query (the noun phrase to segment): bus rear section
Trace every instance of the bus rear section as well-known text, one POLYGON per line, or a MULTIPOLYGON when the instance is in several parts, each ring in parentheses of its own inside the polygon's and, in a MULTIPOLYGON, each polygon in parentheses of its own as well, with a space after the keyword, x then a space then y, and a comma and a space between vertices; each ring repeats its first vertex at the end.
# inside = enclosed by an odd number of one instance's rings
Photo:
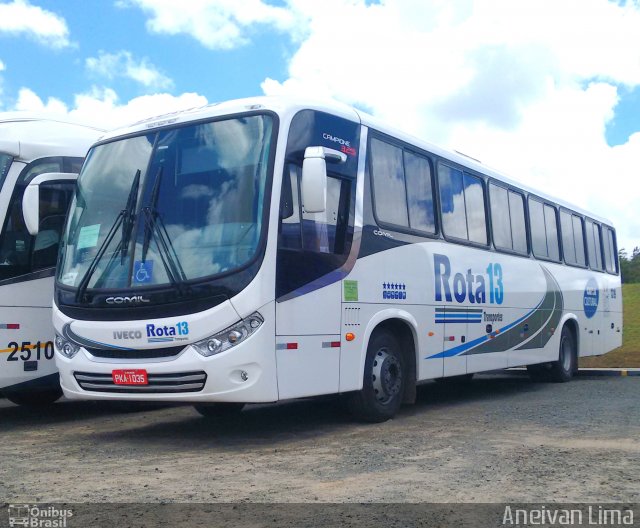
POLYGON ((65 218, 75 187, 75 180, 89 146, 104 132, 94 128, 18 114, 6 114, 0 117, 0 255, 0 391, 14 403, 34 405, 51 403, 61 395, 57 370, 54 359, 54 333, 51 321, 51 301, 53 293, 53 277, 65 218), (39 200, 27 201, 37 234, 32 234, 25 220, 24 200, 26 188, 38 188, 39 200))

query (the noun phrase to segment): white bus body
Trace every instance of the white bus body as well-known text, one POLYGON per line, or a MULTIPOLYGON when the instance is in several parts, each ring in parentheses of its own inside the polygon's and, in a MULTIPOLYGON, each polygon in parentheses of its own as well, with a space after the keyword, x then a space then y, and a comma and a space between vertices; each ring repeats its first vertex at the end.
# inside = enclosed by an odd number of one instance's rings
POLYGON ((614 231, 609 222, 513 182, 480 164, 398 132, 351 108, 279 98, 257 98, 220 104, 152 119, 108 135, 92 148, 80 175, 77 200, 71 206, 54 299, 57 362, 65 396, 84 399, 135 399, 194 402, 203 415, 241 407, 244 402, 265 402, 335 393, 349 393, 354 413, 367 420, 385 420, 414 397, 416 384, 425 380, 469 376, 476 372, 528 365, 534 377, 566 381, 575 372, 578 357, 602 354, 622 344, 621 292, 614 231))
POLYGON ((51 323, 51 297, 53 290, 53 279, 60 238, 67 209, 75 188, 75 180, 88 149, 104 131, 82 126, 19 113, 0 114, 0 256, 0 391, 16 403, 45 404, 57 399, 61 394, 54 358, 54 330, 51 323), (40 202, 33 205, 38 209, 35 219, 40 232, 34 237, 25 224, 22 204, 25 190, 30 184, 40 186, 40 202))

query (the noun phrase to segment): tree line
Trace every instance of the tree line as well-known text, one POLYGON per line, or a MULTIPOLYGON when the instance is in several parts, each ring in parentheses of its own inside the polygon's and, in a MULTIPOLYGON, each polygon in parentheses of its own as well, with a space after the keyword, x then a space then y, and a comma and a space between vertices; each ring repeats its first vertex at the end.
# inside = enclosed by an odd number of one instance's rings
POLYGON ((619 250, 619 257, 622 283, 636 283, 640 282, 640 247, 635 247, 630 257, 624 248, 619 250))

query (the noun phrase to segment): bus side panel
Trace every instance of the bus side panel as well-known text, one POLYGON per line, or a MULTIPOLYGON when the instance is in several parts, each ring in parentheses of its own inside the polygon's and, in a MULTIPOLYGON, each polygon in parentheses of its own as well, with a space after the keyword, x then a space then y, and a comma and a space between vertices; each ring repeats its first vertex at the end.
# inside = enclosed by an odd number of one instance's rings
POLYGON ((55 365, 53 351, 54 330, 51 319, 52 277, 0 286, 0 351, 0 389, 53 374, 57 371, 55 365))
MULTIPOLYGON (((389 319, 397 319, 412 327, 416 343, 416 361, 417 379, 429 379, 443 376, 442 342, 443 324, 436 324, 436 313, 432 302, 433 278, 427 244, 411 244, 383 250, 358 259, 350 273, 342 282, 343 293, 342 346, 340 377, 340 391, 344 392, 361 389, 365 357, 370 333, 380 324, 389 319), (349 331, 356 338, 348 343, 344 337, 349 331)), ((369 233, 364 234, 365 243, 384 243, 383 237, 369 233)), ((370 226, 364 229, 374 231, 370 226)))
POLYGON ((333 393, 339 390, 341 312, 340 307, 341 285, 339 281, 308 293, 303 293, 286 301, 276 302, 276 355, 278 378, 279 399, 285 399, 333 393))

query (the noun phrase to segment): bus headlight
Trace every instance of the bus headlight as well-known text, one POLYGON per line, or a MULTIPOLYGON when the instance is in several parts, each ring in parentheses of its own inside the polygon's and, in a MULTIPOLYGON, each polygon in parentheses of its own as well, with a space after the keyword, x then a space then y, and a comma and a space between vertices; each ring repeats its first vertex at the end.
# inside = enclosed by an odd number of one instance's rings
POLYGON ((71 342, 60 335, 56 333, 55 342, 55 346, 58 352, 59 352, 64 356, 70 359, 74 357, 79 351, 80 347, 71 342))
POLYGON ((198 342, 192 344, 196 351, 202 355, 208 357, 225 351, 242 342, 252 334, 263 324, 264 319, 257 311, 245 319, 218 333, 198 342))

